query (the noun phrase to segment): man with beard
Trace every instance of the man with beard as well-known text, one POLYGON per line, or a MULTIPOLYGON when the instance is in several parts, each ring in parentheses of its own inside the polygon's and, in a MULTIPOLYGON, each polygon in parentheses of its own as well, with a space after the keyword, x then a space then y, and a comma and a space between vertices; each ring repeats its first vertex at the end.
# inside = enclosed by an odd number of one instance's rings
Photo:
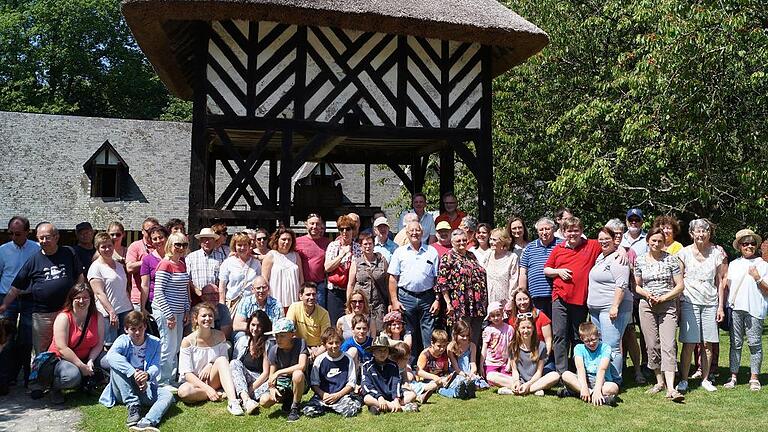
POLYGON ((327 289, 326 285, 324 264, 325 260, 325 253, 331 241, 325 234, 325 223, 323 219, 319 214, 312 213, 307 216, 305 224, 307 230, 307 234, 296 238, 296 242, 295 249, 301 258, 303 269, 304 280, 314 282, 317 288, 317 302, 321 307, 326 307, 327 289))

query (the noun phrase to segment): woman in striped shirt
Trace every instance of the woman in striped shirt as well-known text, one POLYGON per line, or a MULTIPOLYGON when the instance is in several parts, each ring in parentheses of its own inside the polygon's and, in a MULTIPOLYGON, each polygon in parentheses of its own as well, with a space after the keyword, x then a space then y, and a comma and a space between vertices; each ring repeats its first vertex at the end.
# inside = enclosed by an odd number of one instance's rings
POLYGON ((190 281, 183 258, 188 252, 188 240, 186 236, 178 232, 170 235, 166 243, 164 257, 157 266, 155 278, 154 297, 152 303, 153 316, 159 328, 161 343, 161 369, 160 384, 170 384, 178 363, 178 355, 183 335, 183 328, 188 319, 190 307, 189 289, 190 281))

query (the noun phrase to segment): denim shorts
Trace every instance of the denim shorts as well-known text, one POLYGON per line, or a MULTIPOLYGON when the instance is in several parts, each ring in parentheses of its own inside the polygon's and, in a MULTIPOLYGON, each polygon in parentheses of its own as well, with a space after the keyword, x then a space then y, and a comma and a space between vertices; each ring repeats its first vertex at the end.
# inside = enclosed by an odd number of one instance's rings
POLYGON ((685 301, 681 301, 681 313, 679 337, 679 342, 684 343, 719 342, 719 337, 716 319, 717 305, 696 305, 685 301))

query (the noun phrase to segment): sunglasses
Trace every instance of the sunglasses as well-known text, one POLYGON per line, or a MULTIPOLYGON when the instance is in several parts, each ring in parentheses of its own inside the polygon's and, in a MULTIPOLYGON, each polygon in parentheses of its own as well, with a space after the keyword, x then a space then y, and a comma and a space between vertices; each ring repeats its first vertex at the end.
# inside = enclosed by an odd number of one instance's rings
POLYGON ((258 241, 264 241, 268 238, 266 237, 256 237, 255 240, 258 241))
POLYGON ((350 303, 353 304, 364 304, 364 301, 362 300, 350 300, 350 303))
POLYGON ((531 318, 533 317, 533 313, 531 312, 524 312, 522 313, 518 313, 517 316, 518 319, 527 318, 531 318))
POLYGON ((109 236, 112 237, 121 237, 124 235, 121 233, 109 233, 109 236))
POLYGON ((174 247, 181 248, 185 248, 189 246, 189 243, 185 242, 183 243, 173 243, 174 247))
POLYGON ((353 229, 349 227, 339 227, 338 230, 341 232, 350 231, 353 229))
POLYGON ((757 244, 756 242, 743 242, 739 244, 743 247, 752 246, 757 246, 757 244))

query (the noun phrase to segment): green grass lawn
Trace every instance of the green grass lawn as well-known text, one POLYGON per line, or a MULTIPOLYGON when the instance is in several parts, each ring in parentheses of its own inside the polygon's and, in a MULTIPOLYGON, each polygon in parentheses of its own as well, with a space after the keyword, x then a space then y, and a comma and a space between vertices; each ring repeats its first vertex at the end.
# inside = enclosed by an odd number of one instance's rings
MULTIPOLYGON (((710 394, 698 387, 699 380, 690 380, 691 388, 683 405, 666 401, 663 394, 647 395, 643 392, 650 386, 636 386, 631 381, 621 395, 623 402, 616 408, 589 406, 576 398, 558 399, 552 392, 543 397, 498 396, 493 390, 478 393, 477 399, 467 401, 451 400, 434 395, 419 413, 399 413, 374 417, 364 410, 358 418, 347 419, 331 414, 315 419, 302 417, 299 422, 288 424, 278 405, 262 411, 257 415, 249 417, 234 417, 227 413, 225 403, 207 403, 191 407, 176 402, 159 428, 163 431, 193 432, 214 431, 277 431, 302 429, 306 431, 335 431, 344 429, 403 432, 407 431, 458 430, 470 432, 489 430, 507 430, 524 428, 528 431, 556 430, 569 431, 637 430, 652 431, 747 431, 768 429, 768 354, 763 363, 761 381, 765 387, 761 392, 751 392, 746 384, 748 378, 749 351, 745 345, 738 387, 733 390, 722 389, 722 385, 729 375, 727 368, 729 347, 727 334, 721 334, 720 357, 720 377, 717 383, 718 391, 710 394)), ((70 404, 79 405, 83 413, 82 429, 89 431, 125 431, 126 408, 122 406, 108 409, 98 404, 95 398, 72 398, 70 404)), ((768 353, 768 338, 763 334, 764 352, 768 353)))

